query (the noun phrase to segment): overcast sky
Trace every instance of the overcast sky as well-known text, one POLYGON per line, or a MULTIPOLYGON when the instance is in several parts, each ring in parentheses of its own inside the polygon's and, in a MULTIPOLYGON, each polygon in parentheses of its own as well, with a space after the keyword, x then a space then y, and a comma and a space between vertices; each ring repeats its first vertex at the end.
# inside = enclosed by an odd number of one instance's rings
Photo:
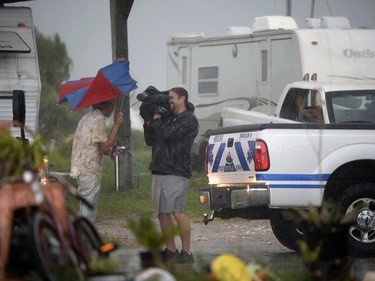
MULTIPOLYGON (((139 88, 136 92, 142 92, 147 86, 152 85, 162 90, 166 89, 166 76, 167 54, 166 43, 172 33, 204 32, 206 37, 226 35, 228 26, 252 26, 253 21, 256 16, 274 15, 286 15, 286 0, 135 0, 128 21, 129 58, 132 77, 138 81, 139 88)), ((23 2, 12 5, 23 6, 30 6, 33 10, 35 27, 46 36, 51 36, 58 33, 67 46, 68 54, 73 60, 70 79, 78 79, 82 77, 94 76, 98 69, 112 62, 109 0, 36 0, 28 2, 23 2)), ((351 23, 351 27, 368 27, 375 28, 375 0, 315 0, 314 17, 329 16, 346 16, 351 23)), ((291 12, 299 27, 303 27, 304 19, 311 16, 311 0, 291 0, 292 6, 291 12)))

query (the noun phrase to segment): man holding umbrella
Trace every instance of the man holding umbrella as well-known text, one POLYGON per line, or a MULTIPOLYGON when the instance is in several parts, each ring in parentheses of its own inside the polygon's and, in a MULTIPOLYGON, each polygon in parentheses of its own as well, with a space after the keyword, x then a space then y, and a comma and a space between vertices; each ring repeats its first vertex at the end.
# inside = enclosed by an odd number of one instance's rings
MULTIPOLYGON (((115 143, 117 133, 121 124, 124 120, 123 112, 116 113, 113 126, 109 135, 106 132, 105 118, 110 117, 114 109, 114 102, 111 100, 99 103, 92 106, 93 110, 82 117, 78 124, 74 137, 72 150, 71 163, 71 177, 78 179, 78 191, 79 195, 88 201, 92 205, 92 209, 81 201, 80 206, 79 214, 87 218, 90 222, 94 222, 96 214, 101 187, 102 165, 103 155, 112 156, 112 148, 115 143)), ((116 156, 122 152, 118 149, 113 156, 116 156)))

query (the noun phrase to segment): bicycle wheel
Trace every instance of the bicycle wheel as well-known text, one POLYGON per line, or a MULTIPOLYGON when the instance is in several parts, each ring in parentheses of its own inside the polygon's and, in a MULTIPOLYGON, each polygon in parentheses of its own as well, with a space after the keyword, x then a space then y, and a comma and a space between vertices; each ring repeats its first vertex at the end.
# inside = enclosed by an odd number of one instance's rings
POLYGON ((86 270, 90 271, 88 267, 92 260, 107 256, 107 255, 101 252, 100 248, 103 244, 102 240, 93 225, 85 218, 77 215, 74 219, 73 224, 76 231, 76 235, 80 253, 77 254, 80 260, 83 261, 86 267, 86 270))
POLYGON ((78 265, 77 259, 73 251, 68 243, 61 243, 57 230, 51 219, 46 213, 37 212, 31 216, 29 225, 30 229, 30 244, 36 269, 43 279, 47 281, 72 280, 85 280, 84 275, 78 265))

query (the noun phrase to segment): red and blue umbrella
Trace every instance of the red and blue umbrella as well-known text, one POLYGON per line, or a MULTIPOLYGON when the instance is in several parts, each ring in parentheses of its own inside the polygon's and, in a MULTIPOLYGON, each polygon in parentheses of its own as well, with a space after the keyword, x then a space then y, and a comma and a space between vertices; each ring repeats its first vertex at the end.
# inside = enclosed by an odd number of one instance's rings
POLYGON ((121 60, 123 61, 116 61, 109 65, 100 69, 94 78, 83 78, 79 80, 69 81, 60 85, 60 94, 59 103, 67 101, 71 106, 73 111, 88 107, 98 103, 118 98, 129 93, 137 88, 136 81, 130 76, 129 69, 129 61, 121 60))

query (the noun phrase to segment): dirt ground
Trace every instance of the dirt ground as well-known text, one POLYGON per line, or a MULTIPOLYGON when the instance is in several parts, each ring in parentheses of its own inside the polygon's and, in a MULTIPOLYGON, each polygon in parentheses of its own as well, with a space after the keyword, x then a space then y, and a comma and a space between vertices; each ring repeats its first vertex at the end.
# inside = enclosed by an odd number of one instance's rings
MULTIPOLYGON (((275 272, 290 272, 291 275, 297 269, 301 269, 303 266, 301 259, 296 253, 286 248, 277 241, 271 229, 269 221, 265 220, 254 220, 234 219, 224 220, 216 219, 206 225, 199 221, 195 221, 191 222, 192 233, 191 244, 191 249, 196 260, 208 264, 219 255, 223 253, 231 253, 242 259, 245 263, 255 262, 265 264, 271 270, 275 272)), ((95 225, 101 235, 106 239, 119 242, 121 246, 113 255, 119 258, 121 265, 121 270, 130 274, 136 274, 140 269, 140 263, 139 254, 143 249, 138 246, 136 241, 132 234, 126 227, 126 221, 118 218, 102 218, 95 223, 95 225)), ((357 259, 353 260, 352 268, 353 276, 358 280, 363 280, 366 273, 375 271, 375 258, 369 259, 357 259)), ((177 245, 180 246, 180 241, 176 239, 177 245)))
MULTIPOLYGON (((207 225, 202 222, 196 221, 191 222, 192 233, 191 242, 191 249, 194 254, 195 259, 208 264, 216 257, 223 253, 231 253, 237 256, 246 262, 259 261, 266 263, 278 256, 281 261, 288 262, 281 256, 286 255, 296 255, 281 245, 276 239, 273 234, 268 221, 264 220, 250 220, 236 219, 224 220, 216 219, 207 225)), ((95 225, 102 236, 106 239, 119 242, 122 246, 113 254, 120 259, 122 268, 126 271, 131 273, 137 272, 140 268, 139 252, 144 250, 138 246, 136 241, 132 234, 126 227, 126 222, 113 218, 105 218, 97 221, 95 225)), ((181 244, 178 237, 176 241, 179 248, 181 244)))
MULTIPOLYGON (((254 246, 254 252, 265 247, 270 251, 278 250, 283 251, 289 251, 277 241, 272 232, 269 221, 265 220, 255 220, 233 219, 226 220, 216 219, 214 221, 210 222, 205 226, 203 222, 197 221, 191 221, 192 236, 191 239, 192 248, 198 248, 205 244, 214 244, 216 249, 218 241, 232 244, 240 244, 248 242, 257 242, 254 246)), ((96 228, 104 238, 119 242, 124 249, 134 249, 139 248, 133 235, 126 227, 126 220, 120 220, 117 218, 102 218, 95 223, 96 228)), ((157 221, 155 218, 155 222, 157 225, 157 221)))

